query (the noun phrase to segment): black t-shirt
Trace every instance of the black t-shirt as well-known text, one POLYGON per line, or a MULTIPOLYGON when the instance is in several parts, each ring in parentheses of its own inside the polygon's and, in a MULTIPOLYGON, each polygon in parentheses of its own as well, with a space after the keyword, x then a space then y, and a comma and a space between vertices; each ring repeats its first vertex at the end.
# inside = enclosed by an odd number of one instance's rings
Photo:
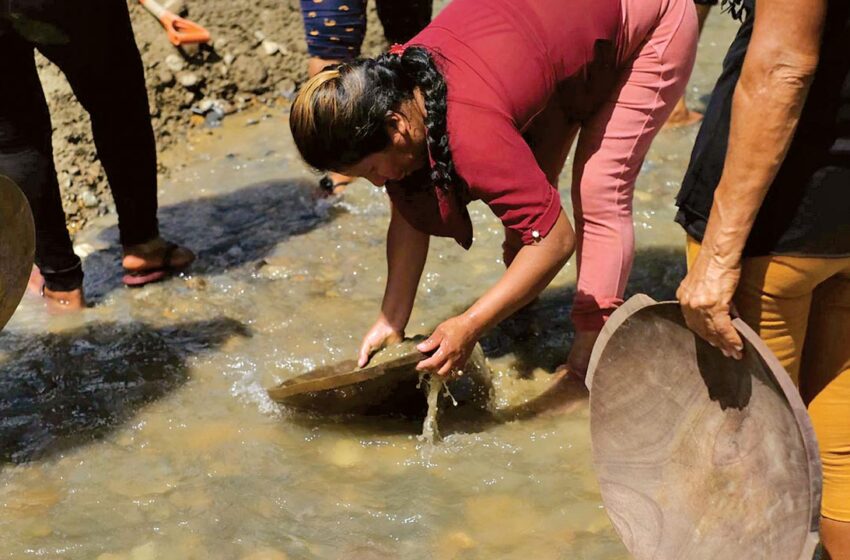
MULTIPOLYGON (((828 6, 819 64, 789 151, 760 209, 745 249, 745 257, 778 254, 836 257, 850 255, 850 3, 846 0, 831 0, 828 6)), ((694 239, 702 240, 713 200, 713 196, 723 170, 729 133, 732 98, 753 29, 754 11, 750 10, 728 52, 705 115, 677 201, 679 209, 676 219, 694 239)))

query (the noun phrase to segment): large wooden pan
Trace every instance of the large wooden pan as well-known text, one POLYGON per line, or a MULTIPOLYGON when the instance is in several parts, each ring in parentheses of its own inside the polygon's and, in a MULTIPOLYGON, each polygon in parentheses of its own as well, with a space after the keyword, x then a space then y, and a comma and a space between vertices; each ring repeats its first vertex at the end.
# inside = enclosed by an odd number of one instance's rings
MULTIPOLYGON (((407 340, 377 353, 366 368, 358 368, 355 360, 348 360, 332 366, 323 367, 285 381, 276 387, 269 389, 268 394, 274 400, 291 408, 327 414, 359 413, 366 414, 401 414, 417 416, 424 415, 427 407, 423 391, 426 387, 419 384, 419 373, 415 368, 416 364, 427 356, 417 350, 415 346, 425 338, 418 337, 407 340)), ((481 347, 477 344, 464 371, 465 375, 458 380, 450 382, 450 387, 458 400, 479 403, 483 406, 489 404, 492 388, 490 374, 481 347)))
POLYGON ((587 381, 590 397, 593 459, 605 507, 625 545, 637 560, 706 560, 756 558, 775 560, 810 560, 816 547, 821 493, 821 472, 814 432, 798 391, 775 357, 753 331, 740 320, 733 321, 745 344, 742 361, 730 360, 692 333, 686 326, 677 302, 657 303, 646 296, 635 296, 614 313, 602 332, 592 354, 587 381))
POLYGON ((24 195, 12 180, 0 174, 0 330, 4 327, 14 313, 24 294, 33 265, 35 245, 35 231, 32 213, 24 195))

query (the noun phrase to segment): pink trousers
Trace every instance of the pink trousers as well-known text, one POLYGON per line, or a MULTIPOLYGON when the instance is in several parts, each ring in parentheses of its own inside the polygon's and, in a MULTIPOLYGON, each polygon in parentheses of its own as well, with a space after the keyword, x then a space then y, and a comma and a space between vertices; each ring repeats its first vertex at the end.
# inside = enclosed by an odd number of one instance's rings
POLYGON ((609 315, 621 304, 634 257, 634 239, 632 204, 635 181, 651 143, 684 91, 694 64, 698 34, 697 18, 693 0, 623 0, 623 20, 619 56, 624 68, 618 85, 607 102, 588 121, 580 123, 572 179, 572 197, 577 237, 578 281, 572 316, 576 329, 580 331, 600 330, 609 315))

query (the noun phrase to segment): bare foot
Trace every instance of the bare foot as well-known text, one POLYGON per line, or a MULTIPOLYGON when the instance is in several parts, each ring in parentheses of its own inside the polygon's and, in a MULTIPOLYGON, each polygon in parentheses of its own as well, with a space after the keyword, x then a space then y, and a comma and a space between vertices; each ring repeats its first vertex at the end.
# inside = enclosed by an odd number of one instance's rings
POLYGON ((160 237, 142 244, 124 247, 124 254, 122 265, 128 272, 138 272, 166 267, 171 270, 178 270, 186 267, 195 260, 195 254, 190 250, 183 247, 177 247, 169 252, 169 243, 160 237))
POLYGON ((578 331, 573 341, 567 361, 562 367, 567 368, 578 375, 583 378, 586 376, 591 354, 596 341, 599 335, 600 331, 578 331))
POLYGON ((63 313, 80 311, 86 307, 85 297, 81 288, 70 291, 54 291, 44 286, 43 291, 43 297, 45 298, 49 312, 54 313, 63 313))
POLYGON ((566 365, 561 365, 553 375, 554 379, 546 390, 536 397, 523 404, 504 411, 499 415, 506 420, 516 420, 539 416, 551 416, 567 414, 580 408, 587 400, 589 394, 581 377, 570 371, 566 365))
POLYGON ((689 109, 686 105, 683 96, 673 110, 664 126, 666 128, 677 128, 691 125, 701 121, 704 116, 700 113, 689 109))

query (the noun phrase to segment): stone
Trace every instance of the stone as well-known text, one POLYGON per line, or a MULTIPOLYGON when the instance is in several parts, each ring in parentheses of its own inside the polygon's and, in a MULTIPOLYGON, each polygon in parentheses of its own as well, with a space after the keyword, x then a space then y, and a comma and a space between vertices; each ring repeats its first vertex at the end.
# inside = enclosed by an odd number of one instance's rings
POLYGON ((49 483, 43 482, 40 477, 34 480, 25 482, 24 486, 8 485, 0 491, 0 502, 7 512, 14 512, 15 518, 32 517, 41 518, 56 504, 60 501, 63 495, 60 489, 49 483))
POLYGON ((228 421, 217 421, 202 423, 186 428, 183 433, 185 449, 201 452, 208 452, 235 442, 239 441, 241 434, 238 426, 228 421))
POLYGON ((240 558, 240 560, 287 560, 288 556, 281 551, 268 547, 263 547, 255 550, 240 558))
POLYGON ((363 461, 363 450, 361 445, 357 442, 346 440, 341 440, 335 443, 330 453, 330 462, 336 466, 346 468, 352 467, 363 461))
POLYGON ((238 79, 241 87, 251 91, 257 91, 263 89, 262 87, 268 78, 268 69, 260 62, 256 56, 239 56, 234 62, 231 68, 233 73, 234 78, 238 79))
POLYGON ((81 201, 85 207, 90 208, 94 208, 99 205, 99 201, 95 193, 90 189, 86 188, 81 191, 80 196, 81 201))
POLYGON ((463 551, 467 551, 475 548, 476 544, 474 540, 465 532, 456 530, 444 535, 437 541, 435 549, 436 560, 450 560, 462 557, 463 551))
POLYGON ((634 198, 641 202, 651 202, 655 197, 651 194, 647 192, 639 190, 634 190, 634 198))
POLYGON ((281 96, 291 101, 294 97, 297 86, 294 80, 290 78, 285 78, 277 83, 276 87, 277 93, 281 96))
POLYGON ((213 502, 211 496, 201 489, 191 489, 183 491, 178 490, 171 494, 168 499, 173 506, 183 510, 187 510, 196 513, 200 513, 209 509, 213 502))
POLYGON ((130 560, 159 560, 155 543, 151 541, 143 545, 137 546, 130 551, 130 560))
POLYGON ((279 44, 273 41, 267 39, 262 41, 261 46, 266 55, 272 56, 276 54, 281 50, 279 44))
POLYGON ((507 494, 473 496, 466 500, 464 521, 469 525, 472 533, 493 546, 509 546, 515 543, 520 542, 541 525, 541 516, 528 501, 520 497, 507 494), (510 515, 505 514, 510 511, 510 515))
POLYGON ((175 82, 175 77, 172 71, 166 68, 160 68, 157 73, 157 79, 160 85, 167 87, 172 86, 175 82))
POLYGON ((167 68, 173 72, 178 72, 182 71, 185 67, 185 62, 179 55, 171 54, 165 57, 165 64, 167 68))
POLYGON ((177 75, 177 79, 181 86, 185 87, 187 89, 192 89, 196 88, 200 85, 202 80, 197 74, 190 72, 183 72, 177 75))
POLYGON ((203 277, 191 276, 184 277, 186 287, 196 291, 203 291, 207 289, 207 282, 203 277))
POLYGON ((216 100, 207 98, 200 101, 196 106, 191 110, 197 114, 204 114, 211 110, 214 106, 216 104, 216 100))
POLYGON ((213 44, 212 42, 213 47, 217 52, 225 48, 230 42, 229 38, 222 36, 218 36, 213 39, 213 44))
POLYGON ((106 483, 106 487, 110 492, 122 496, 135 499, 145 497, 150 498, 154 496, 168 493, 178 485, 176 478, 172 478, 171 473, 164 467, 146 469, 143 475, 130 473, 122 476, 115 476, 106 483))

